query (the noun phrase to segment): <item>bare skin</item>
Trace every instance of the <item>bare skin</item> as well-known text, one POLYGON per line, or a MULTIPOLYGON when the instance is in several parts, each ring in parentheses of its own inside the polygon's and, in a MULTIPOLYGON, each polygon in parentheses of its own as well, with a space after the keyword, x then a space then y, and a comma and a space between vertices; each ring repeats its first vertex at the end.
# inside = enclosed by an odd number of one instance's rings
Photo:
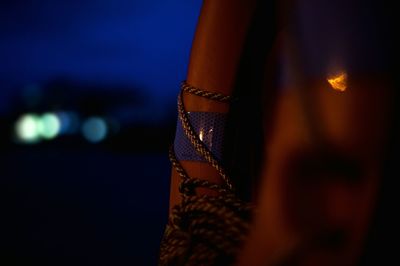
MULTIPOLYGON (((345 67, 345 62, 340 60, 329 62, 320 69, 317 64, 325 57, 318 54, 312 62, 313 49, 309 49, 306 58, 296 50, 285 63, 291 65, 288 82, 280 88, 274 112, 270 136, 265 145, 265 155, 257 201, 257 212, 248 238, 238 258, 238 265, 356 265, 360 255, 374 209, 382 171, 382 157, 386 143, 386 135, 388 127, 388 115, 391 109, 391 93, 392 85, 383 74, 375 71, 361 73, 345 67), (345 90, 335 90, 327 80, 331 75, 330 71, 342 71, 348 75, 345 90), (308 71, 301 72, 298 62, 310 63, 308 71), (323 71, 315 74, 314 69, 323 71)), ((187 80, 189 84, 211 91, 220 92, 229 95, 232 91, 245 37, 256 1, 204 1, 193 45, 187 80)), ((187 111, 229 112, 229 106, 184 94, 184 100, 187 111)), ((182 165, 189 175, 217 182, 221 181, 216 171, 206 163, 183 161, 182 165)), ((170 206, 172 207, 180 202, 178 190, 179 178, 176 172, 172 170, 170 206)), ((323 40, 329 45, 342 48, 348 57, 352 52, 347 46, 346 39, 323 40)), ((213 192, 206 190, 198 190, 200 194, 213 192)), ((336 36, 327 34, 322 29, 322 36, 336 36)), ((285 40, 286 44, 295 46, 292 42, 285 40)), ((308 1, 287 1, 304 3, 308 1)), ((351 62, 347 65, 357 66, 351 62)))
MULTIPOLYGON (((210 91, 222 93, 226 95, 230 95, 234 86, 235 78, 243 48, 245 38, 255 6, 256 0, 221 0, 223 1, 206 0, 203 4, 192 48, 189 67, 187 77, 187 81, 190 85, 210 91)), ((226 103, 221 103, 209 100, 188 94, 184 94, 184 101, 187 111, 194 111, 228 113, 230 106, 226 103)), ((187 161, 181 161, 182 165, 189 175, 219 183, 223 182, 222 181, 215 169, 206 163, 187 161)), ((179 177, 176 171, 172 169, 170 200, 170 209, 181 201, 178 189, 179 185, 179 177)), ((212 193, 212 191, 202 189, 198 193, 212 193)))
POLYGON ((311 131, 301 98, 295 88, 285 90, 279 97, 272 135, 265 148, 266 154, 262 176, 263 181, 258 202, 258 210, 252 230, 239 261, 240 265, 355 265, 359 257, 375 205, 376 197, 382 172, 382 157, 384 150, 388 125, 387 119, 390 109, 390 85, 382 80, 362 80, 356 78, 345 92, 334 91, 326 81, 309 83, 311 102, 316 109, 324 143, 317 143, 315 137, 311 131))
POLYGON ((344 14, 357 14, 359 1, 331 1, 325 6, 323 2, 311 0, 297 0, 296 18, 301 18, 289 25, 282 41, 283 76, 276 102, 273 121, 266 121, 271 131, 264 147, 265 155, 261 177, 262 182, 257 201, 257 210, 250 234, 239 257, 238 265, 357 265, 364 245, 375 206, 383 171, 382 167, 387 138, 392 102, 393 85, 384 70, 379 67, 377 58, 383 58, 382 46, 363 25, 372 22, 368 19, 344 14), (340 15, 332 10, 342 10, 346 11, 340 15), (344 80, 334 79, 344 74, 344 80))

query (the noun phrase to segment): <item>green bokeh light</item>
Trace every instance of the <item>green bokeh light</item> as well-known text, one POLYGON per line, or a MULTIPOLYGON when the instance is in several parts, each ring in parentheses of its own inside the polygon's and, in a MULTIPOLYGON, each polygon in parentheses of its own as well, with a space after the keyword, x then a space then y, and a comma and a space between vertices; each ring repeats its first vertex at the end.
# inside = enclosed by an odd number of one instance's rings
POLYGON ((18 119, 15 125, 15 133, 18 140, 24 143, 35 143, 39 141, 40 140, 40 136, 38 127, 40 118, 35 114, 25 114, 18 119))
POLYGON ((61 124, 60 119, 55 114, 51 113, 46 113, 41 116, 39 121, 38 122, 38 131, 40 136, 45 139, 53 139, 58 136, 59 132, 60 134, 61 124))

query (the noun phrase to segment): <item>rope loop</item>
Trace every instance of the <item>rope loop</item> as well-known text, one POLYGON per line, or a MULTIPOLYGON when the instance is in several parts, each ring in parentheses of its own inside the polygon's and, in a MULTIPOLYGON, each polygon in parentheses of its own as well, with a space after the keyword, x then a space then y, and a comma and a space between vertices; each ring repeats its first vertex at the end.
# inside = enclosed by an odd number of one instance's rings
POLYGON ((234 264, 236 256, 247 234, 253 211, 252 205, 239 199, 235 194, 233 185, 224 167, 212 154, 196 134, 190 122, 185 109, 182 96, 183 92, 189 93, 212 100, 223 102, 230 102, 232 98, 226 95, 207 91, 191 86, 184 81, 178 99, 178 116, 185 134, 197 152, 202 155, 205 159, 218 173, 224 184, 219 184, 204 180, 190 177, 176 157, 172 146, 169 151, 169 157, 172 165, 181 179, 179 188, 182 198, 181 203, 173 207, 169 219, 160 248, 159 266, 163 266, 228 265, 234 264), (216 191, 217 196, 199 195, 195 192, 199 188, 204 188, 216 191))

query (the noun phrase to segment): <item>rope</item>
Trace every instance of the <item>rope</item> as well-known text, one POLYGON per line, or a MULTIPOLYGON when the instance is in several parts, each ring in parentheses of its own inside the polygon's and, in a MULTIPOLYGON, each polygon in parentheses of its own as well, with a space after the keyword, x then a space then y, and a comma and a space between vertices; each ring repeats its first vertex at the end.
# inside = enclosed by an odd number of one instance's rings
POLYGON ((202 179, 190 177, 176 158, 173 146, 169 151, 169 157, 172 165, 177 172, 181 180, 179 188, 182 198, 181 203, 173 207, 161 244, 159 266, 176 265, 192 266, 197 265, 232 265, 248 231, 252 210, 252 206, 248 203, 241 201, 234 193, 233 185, 221 163, 215 158, 195 133, 186 113, 182 97, 184 91, 202 97, 222 102, 227 102, 231 100, 230 96, 206 91, 193 87, 183 81, 181 92, 178 97, 178 115, 185 133, 193 146, 219 174, 224 183, 218 184, 202 179), (206 188, 217 192, 218 196, 197 195, 196 188, 206 188))
POLYGON ((178 111, 180 120, 185 134, 189 139, 192 144, 196 150, 198 152, 205 158, 207 162, 211 164, 213 168, 215 168, 229 189, 233 189, 233 186, 228 177, 225 170, 208 149, 200 139, 195 132, 191 124, 190 123, 189 118, 185 110, 182 96, 182 92, 178 97, 178 111))
POLYGON ((232 100, 232 96, 214 92, 206 91, 196 87, 190 85, 185 81, 183 81, 181 85, 181 90, 188 93, 211 100, 227 103, 231 102, 232 100))

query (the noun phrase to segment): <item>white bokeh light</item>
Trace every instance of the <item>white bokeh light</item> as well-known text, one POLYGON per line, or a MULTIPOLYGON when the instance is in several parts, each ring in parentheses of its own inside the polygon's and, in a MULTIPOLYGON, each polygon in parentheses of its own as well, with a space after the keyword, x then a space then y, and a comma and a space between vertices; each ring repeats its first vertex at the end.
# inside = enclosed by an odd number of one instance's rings
POLYGON ((40 140, 39 127, 39 117, 35 114, 25 114, 18 119, 15 125, 15 133, 18 140, 24 143, 35 143, 39 141, 40 140))

